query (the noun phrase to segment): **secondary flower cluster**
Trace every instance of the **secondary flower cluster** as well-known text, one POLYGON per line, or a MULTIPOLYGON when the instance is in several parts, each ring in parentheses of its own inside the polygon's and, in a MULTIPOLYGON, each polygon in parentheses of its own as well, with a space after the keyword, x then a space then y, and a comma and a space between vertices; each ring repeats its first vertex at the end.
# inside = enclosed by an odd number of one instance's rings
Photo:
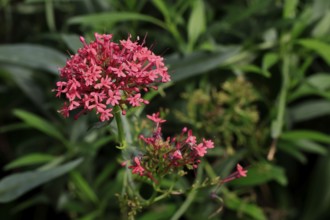
POLYGON ((95 33, 95 40, 89 44, 86 43, 84 37, 79 37, 83 44, 83 48, 79 49, 77 54, 71 56, 64 67, 59 70, 61 79, 56 85, 57 98, 64 93, 67 100, 59 112, 67 118, 71 110, 78 109, 82 110, 75 115, 76 119, 83 113, 90 111, 95 110, 101 121, 105 121, 113 117, 112 110, 114 106, 119 106, 125 115, 124 105, 139 106, 143 103, 148 105, 148 101, 143 99, 141 94, 142 90, 147 92, 150 88, 157 89, 156 83, 170 81, 170 77, 168 73, 162 57, 156 55, 146 47, 136 41, 131 41, 131 36, 126 40, 121 40, 119 44, 111 41, 112 35, 107 33, 102 35, 95 33))
MULTIPOLYGON (((155 174, 160 177, 173 172, 180 171, 185 167, 189 169, 193 169, 197 168, 201 158, 206 154, 208 149, 214 148, 214 143, 210 140, 203 139, 199 144, 191 131, 184 127, 180 136, 172 138, 169 137, 165 140, 162 139, 161 124, 166 121, 159 117, 159 113, 154 113, 154 114, 146 116, 156 124, 155 128, 151 137, 146 137, 140 134, 140 138, 143 142, 145 149, 142 155, 133 157, 133 164, 128 168, 132 169, 132 173, 147 177, 156 182, 158 181, 154 177, 155 174)), ((180 173, 184 175, 184 172, 180 173)))

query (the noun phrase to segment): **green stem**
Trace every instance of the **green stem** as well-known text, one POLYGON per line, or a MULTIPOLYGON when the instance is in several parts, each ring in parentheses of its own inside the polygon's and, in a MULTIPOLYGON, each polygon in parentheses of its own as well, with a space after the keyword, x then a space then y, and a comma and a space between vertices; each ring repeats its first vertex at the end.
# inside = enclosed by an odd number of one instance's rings
POLYGON ((118 140, 120 144, 121 145, 116 147, 123 150, 127 147, 127 141, 126 143, 125 135, 124 131, 123 124, 121 117, 121 108, 120 110, 119 106, 115 106, 114 109, 114 116, 116 121, 118 133, 118 140))
POLYGON ((194 184, 185 201, 172 217, 171 220, 176 220, 180 219, 180 218, 186 211, 192 203, 197 195, 198 185, 200 183, 202 176, 203 166, 205 165, 201 164, 200 165, 198 168, 197 177, 194 184))

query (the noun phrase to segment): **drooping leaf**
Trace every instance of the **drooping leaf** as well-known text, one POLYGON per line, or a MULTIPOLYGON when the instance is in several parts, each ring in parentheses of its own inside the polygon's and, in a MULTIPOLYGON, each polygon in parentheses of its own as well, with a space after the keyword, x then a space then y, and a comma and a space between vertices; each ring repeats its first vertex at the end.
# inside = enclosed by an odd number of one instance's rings
POLYGON ((279 141, 277 146, 279 150, 291 156, 303 164, 306 164, 307 162, 307 158, 303 152, 293 143, 295 142, 283 141, 279 141))
POLYGON ((19 158, 18 158, 6 165, 4 169, 6 170, 13 169, 18 167, 22 167, 32 165, 45 163, 50 161, 54 159, 55 157, 51 155, 47 154, 36 153, 32 153, 32 154, 25 155, 19 158))
POLYGON ((301 45, 308 49, 310 49, 314 51, 318 54, 326 61, 329 66, 330 64, 330 44, 326 43, 316 39, 303 39, 298 41, 301 45))
POLYGON ((96 203, 98 200, 98 198, 93 190, 87 182, 81 175, 79 172, 71 172, 70 175, 71 179, 77 188, 83 194, 84 198, 85 198, 90 201, 96 203))
POLYGON ((14 115, 18 117, 22 120, 27 124, 36 129, 52 137, 65 142, 65 138, 63 136, 58 130, 58 129, 51 124, 45 120, 38 116, 23 110, 16 109, 15 111, 14 109, 14 115))
POLYGON ((82 162, 81 158, 75 160, 51 169, 46 170, 42 171, 30 171, 19 173, 13 174, 4 178, 0 182, 0 202, 3 203, 12 201, 32 189, 51 180, 64 174, 75 168, 77 166, 82 162))
POLYGON ((58 68, 64 65, 66 61, 66 56, 54 49, 47 47, 39 45, 27 44, 17 44, 13 45, 0 45, 0 63, 6 63, 33 68, 44 70, 57 75, 58 73, 58 68))

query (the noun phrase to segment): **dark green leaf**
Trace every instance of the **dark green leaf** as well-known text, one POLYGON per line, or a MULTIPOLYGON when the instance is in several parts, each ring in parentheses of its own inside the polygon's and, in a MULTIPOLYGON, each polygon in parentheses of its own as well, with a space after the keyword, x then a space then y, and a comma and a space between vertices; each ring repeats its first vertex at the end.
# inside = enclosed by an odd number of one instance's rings
POLYGON ((36 115, 33 114, 25 111, 24 110, 20 110, 16 109, 18 110, 14 110, 14 114, 22 120, 27 124, 36 129, 44 133, 61 141, 65 141, 65 139, 62 134, 58 131, 58 129, 51 124, 45 120, 36 115))

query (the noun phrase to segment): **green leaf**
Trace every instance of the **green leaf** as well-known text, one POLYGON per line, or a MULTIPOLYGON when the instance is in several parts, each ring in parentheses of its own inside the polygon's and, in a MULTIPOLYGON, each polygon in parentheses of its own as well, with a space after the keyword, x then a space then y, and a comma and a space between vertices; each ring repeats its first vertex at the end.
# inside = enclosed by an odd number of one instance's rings
POLYGON ((44 70, 54 74, 58 75, 58 67, 65 65, 66 60, 66 56, 59 52, 51 48, 39 45, 27 44, 17 44, 15 45, 0 45, 0 63, 6 63, 23 66, 33 68, 44 70))
POLYGON ((33 78, 33 73, 31 69, 23 68, 19 66, 7 65, 2 66, 2 68, 7 72, 8 72, 11 77, 28 98, 30 98, 33 103, 41 110, 42 110, 45 115, 50 116, 49 112, 46 108, 44 93, 40 87, 35 81, 33 78))
POLYGON ((307 152, 314 153, 322 155, 326 155, 328 151, 327 150, 325 147, 315 142, 309 140, 303 139, 299 140, 294 143, 298 146, 298 148, 307 152))
POLYGON ((224 205, 228 208, 234 210, 238 212, 241 212, 251 217, 256 220, 266 220, 267 218, 263 212, 263 210, 255 204, 249 203, 245 201, 240 199, 236 194, 228 192, 227 192, 225 193, 224 194, 224 205))
POLYGON ((88 183, 87 182, 81 175, 79 172, 71 172, 70 175, 71 179, 74 183, 77 188, 84 196, 86 198, 90 201, 96 203, 98 202, 98 199, 95 193, 88 183))
POLYGON ((299 1, 300 0, 285 0, 283 15, 284 18, 295 18, 296 16, 296 9, 298 5, 299 1))
POLYGON ((307 179, 309 188, 304 193, 304 206, 301 210, 301 218, 299 218, 303 220, 318 219, 323 219, 322 214, 329 213, 330 195, 330 151, 327 156, 319 157, 315 166, 314 167, 311 177, 307 179))
POLYGON ((289 155, 301 162, 302 164, 306 164, 307 162, 307 158, 304 153, 302 153, 300 149, 298 149, 297 145, 294 144, 294 142, 286 141, 279 141, 277 146, 280 151, 284 152, 289 155))
POLYGON ((191 14, 189 18, 188 25, 188 34, 189 44, 191 49, 201 34, 205 31, 206 27, 205 14, 205 10, 204 1, 202 0, 194 0, 192 6, 192 10, 191 14))
POLYGON ((288 131, 282 134, 280 138, 284 140, 293 141, 295 141, 303 139, 307 139, 312 141, 316 141, 329 144, 330 142, 330 136, 319 132, 306 130, 296 130, 292 131, 288 131))
POLYGON ((148 212, 145 212, 141 217, 140 215, 139 220, 146 220, 167 219, 171 219, 171 218, 177 209, 176 205, 172 204, 167 204, 163 205, 161 204, 152 210, 148 212))
POLYGON ((61 34, 61 36, 63 40, 66 44, 71 50, 72 51, 75 53, 79 50, 78 49, 82 47, 83 46, 81 42, 80 41, 79 36, 74 34, 61 34))
POLYGON ((272 53, 268 53, 264 55, 262 62, 262 69, 264 73, 265 76, 269 77, 271 74, 268 70, 275 64, 278 62, 279 58, 278 54, 272 53))
POLYGON ((107 25, 112 25, 118 22, 128 21, 132 20, 136 21, 137 20, 148 22, 159 26, 165 29, 166 29, 166 25, 161 21, 155 18, 150 16, 137 13, 125 12, 110 12, 106 13, 102 13, 92 14, 80 16, 73 17, 68 20, 68 24, 72 25, 73 24, 79 24, 87 26, 100 25, 100 24, 107 25))
POLYGON ((329 66, 330 64, 330 44, 320 41, 316 39, 302 39, 304 40, 299 40, 298 43, 308 49, 310 49, 314 51, 318 54, 326 61, 329 66))
POLYGON ((206 73, 206 72, 226 64, 230 59, 239 54, 241 48, 233 46, 234 47, 226 47, 223 51, 212 53, 196 52, 182 58, 177 58, 170 60, 166 63, 170 66, 170 72, 175 72, 172 76, 172 81, 175 82, 200 74, 206 73))
POLYGON ((81 158, 75 160, 54 168, 43 171, 30 171, 19 173, 14 174, 3 178, 0 182, 0 202, 3 203, 12 201, 27 192, 40 185, 45 183, 66 173, 73 169, 77 166, 82 162, 81 158))
POLYGON ((18 167, 22 167, 32 165, 45 163, 50 161, 54 159, 55 157, 51 155, 38 153, 35 153, 31 154, 25 155, 11 162, 4 167, 5 170, 13 169, 18 167))
POLYGON ((316 38, 319 38, 324 37, 330 33, 330 28, 329 24, 330 22, 330 11, 328 8, 328 10, 321 20, 317 23, 312 32, 312 36, 316 38))
POLYGON ((330 74, 328 73, 316 73, 307 78, 300 86, 291 93, 289 95, 289 100, 291 101, 296 99, 299 98, 310 95, 317 95, 330 99, 330 92, 327 90, 330 89, 330 74))
POLYGON ((14 115, 18 117, 22 120, 27 124, 36 129, 46 134, 63 142, 65 142, 65 138, 63 136, 54 126, 38 116, 31 113, 27 112, 23 110, 16 109, 15 111, 14 109, 14 115))
POLYGON ((243 177, 238 179, 231 182, 230 181, 230 185, 239 186, 253 186, 265 183, 274 180, 276 181, 283 186, 287 184, 287 178, 286 178, 284 169, 280 167, 264 162, 259 162, 258 164, 254 165, 250 168, 248 168, 248 170, 247 177, 243 177))
POLYGON ((319 117, 325 116, 330 114, 330 101, 324 100, 313 100, 311 101, 306 101, 300 104, 296 105, 292 107, 288 110, 290 117, 290 119, 294 122, 299 122, 307 120, 310 120, 319 117))

